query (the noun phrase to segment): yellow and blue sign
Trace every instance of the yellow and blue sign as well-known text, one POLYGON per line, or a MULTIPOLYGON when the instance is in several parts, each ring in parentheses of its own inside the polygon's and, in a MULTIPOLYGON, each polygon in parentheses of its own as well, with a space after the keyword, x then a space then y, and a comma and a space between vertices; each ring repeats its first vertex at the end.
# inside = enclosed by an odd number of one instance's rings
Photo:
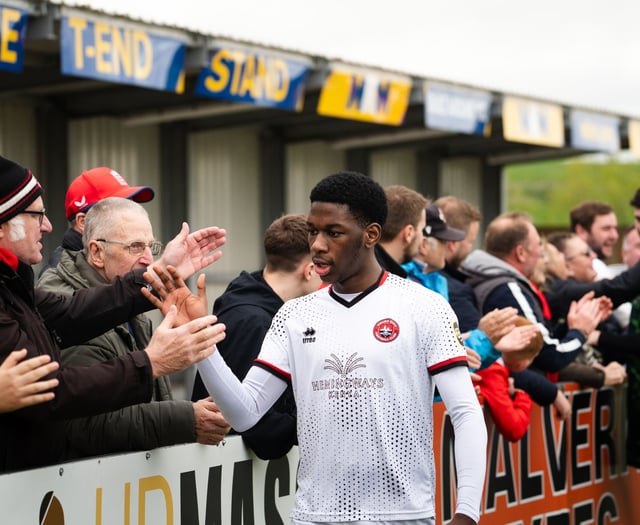
POLYGON ((502 114, 504 138, 509 141, 556 147, 563 147, 565 143, 563 111, 561 105, 540 102, 506 95, 503 100, 502 114))
POLYGON ((436 82, 425 82, 423 86, 424 99, 425 124, 427 128, 488 136, 491 131, 491 123, 490 119, 492 98, 490 93, 484 91, 468 89, 436 82))
POLYGON ((336 69, 330 73, 322 88, 316 112, 321 115, 399 126, 403 123, 408 105, 411 88, 411 80, 403 77, 392 77, 372 72, 365 73, 336 69))
POLYGON ((275 55, 229 48, 216 48, 211 51, 208 67, 202 68, 196 85, 195 94, 202 96, 289 110, 300 111, 302 108, 305 84, 310 66, 305 62, 290 59, 275 55))
POLYGON ((620 148, 620 137, 619 128, 620 122, 617 117, 598 114, 577 110, 571 111, 571 140, 572 146, 579 149, 609 152, 617 152, 620 148))
POLYGON ((23 71, 24 43, 26 34, 28 15, 27 11, 13 7, 0 5, 0 70, 4 70, 19 73, 23 71))
POLYGON ((77 16, 64 16, 61 21, 60 40, 61 69, 64 74, 181 93, 184 91, 184 70, 185 46, 183 42, 173 38, 157 35, 134 26, 123 26, 77 16))

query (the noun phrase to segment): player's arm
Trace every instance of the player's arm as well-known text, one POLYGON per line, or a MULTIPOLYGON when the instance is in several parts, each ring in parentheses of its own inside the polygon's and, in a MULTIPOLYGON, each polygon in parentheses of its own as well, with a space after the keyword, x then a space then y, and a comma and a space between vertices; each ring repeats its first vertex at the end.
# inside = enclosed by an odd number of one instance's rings
POLYGON ((454 446, 457 481, 456 518, 450 523, 478 523, 479 515, 484 484, 486 465, 486 449, 487 435, 485 421, 467 369, 462 366, 455 366, 434 375, 434 382, 444 402, 451 419, 455 435, 454 446))
POLYGON ((260 367, 252 366, 245 378, 241 383, 217 351, 208 358, 198 363, 198 370, 205 386, 227 420, 236 431, 242 432, 254 426, 277 400, 286 388, 287 384, 285 380, 260 367))

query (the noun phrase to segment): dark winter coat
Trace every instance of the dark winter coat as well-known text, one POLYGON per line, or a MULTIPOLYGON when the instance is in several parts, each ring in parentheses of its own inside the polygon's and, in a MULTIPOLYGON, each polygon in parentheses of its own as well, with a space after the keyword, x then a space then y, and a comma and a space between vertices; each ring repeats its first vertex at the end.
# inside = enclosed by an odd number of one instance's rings
MULTIPOLYGON (((119 452, 149 449, 196 441, 193 404, 187 400, 173 400, 169 378, 161 377, 154 381, 153 402, 133 405, 119 410, 83 418, 75 418, 65 422, 65 433, 66 445, 62 459, 68 459, 119 452)), ((138 350, 144 350, 148 345, 152 332, 151 320, 143 313, 97 337, 78 345, 64 349, 61 353, 62 366, 90 366, 138 350)), ((77 290, 102 286, 106 283, 95 269, 90 266, 82 252, 71 252, 64 250, 58 267, 47 270, 39 280, 37 288, 70 296, 77 290)))
MULTIPOLYGON (((7 250, 0 250, 0 361, 4 360, 14 350, 26 348, 30 357, 46 354, 56 361, 60 360, 59 347, 65 347, 85 341, 152 307, 139 290, 145 284, 141 271, 131 272, 111 286, 80 290, 71 297, 34 289, 34 275, 31 266, 18 262, 17 258, 7 250)), ((151 400, 153 386, 151 364, 145 352, 137 351, 93 367, 62 368, 54 374, 60 381, 52 401, 0 415, 0 472, 43 466, 56 461, 64 444, 62 420, 99 413, 151 400)))

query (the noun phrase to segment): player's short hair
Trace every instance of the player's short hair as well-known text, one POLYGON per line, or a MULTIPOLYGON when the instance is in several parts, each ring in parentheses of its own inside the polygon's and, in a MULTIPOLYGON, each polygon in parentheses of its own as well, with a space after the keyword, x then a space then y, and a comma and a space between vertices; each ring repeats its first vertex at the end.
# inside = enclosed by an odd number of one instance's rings
POLYGON ((287 214, 280 217, 272 222, 265 232, 264 237, 264 247, 266 262, 266 268, 271 271, 293 272, 304 257, 310 255, 310 249, 308 239, 308 230, 306 216, 301 214, 287 214))
POLYGON ((382 227, 387 219, 387 204, 384 190, 379 184, 369 177, 361 173, 348 171, 342 171, 325 177, 310 191, 310 203, 323 202, 348 205, 349 210, 356 220, 363 228, 372 223, 377 223, 382 227))

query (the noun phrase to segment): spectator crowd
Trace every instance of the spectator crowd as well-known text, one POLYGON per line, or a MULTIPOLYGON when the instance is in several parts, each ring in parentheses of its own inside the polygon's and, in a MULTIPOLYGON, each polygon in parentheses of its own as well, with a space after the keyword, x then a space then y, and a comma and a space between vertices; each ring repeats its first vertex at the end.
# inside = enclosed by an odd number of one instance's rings
POLYGON ((188 224, 165 246, 156 239, 143 204, 154 198, 153 188, 131 186, 113 169, 101 167, 84 171, 68 188, 65 209, 70 228, 36 280, 32 266, 41 264, 41 236, 53 230, 44 209, 43 189, 30 170, 0 156, 0 472, 10 472, 90 456, 192 442, 216 446, 228 432, 237 432, 260 459, 278 458, 299 444, 301 460, 293 522, 400 521, 414 517, 431 519, 429 466, 431 391, 445 403, 454 423, 459 495, 453 524, 476 523, 484 473, 484 424, 478 423, 479 399, 506 441, 519 441, 527 431, 532 403, 550 407, 561 420, 570 417, 572 407, 562 389, 565 381, 596 389, 627 384, 627 462, 640 468, 640 194, 629 196, 637 222, 623 234, 621 265, 608 265, 619 237, 616 212, 604 202, 578 202, 568 215, 566 229, 541 236, 529 215, 512 211, 485 220, 474 204, 449 194, 434 200, 400 184, 381 188, 365 176, 346 171, 325 178, 312 190, 310 215, 282 215, 264 231, 264 267, 243 269, 207 312, 204 277, 198 277, 196 295, 182 281, 217 260, 227 232, 214 226, 190 233, 188 224), (343 381, 358 376, 358 368, 368 369, 357 400, 342 400, 343 411, 308 388, 324 370, 339 370, 343 381), (198 372, 189 400, 175 399, 167 376, 197 364, 198 372), (342 450, 350 433, 376 424, 384 427, 354 439, 363 443, 354 450, 342 450), (405 493, 387 480, 405 475, 418 490, 405 493), (154 330, 146 313, 157 306, 165 317, 154 330), (391 311, 373 329, 364 322, 391 311), (375 348, 362 342, 370 332, 375 334, 375 348), (359 471, 370 469, 365 492, 359 471), (332 437, 317 433, 333 422, 332 437), (327 477, 325 461, 340 468, 327 477), (332 347, 327 357, 308 350, 332 347), (394 347, 394 358, 381 351, 394 347))

